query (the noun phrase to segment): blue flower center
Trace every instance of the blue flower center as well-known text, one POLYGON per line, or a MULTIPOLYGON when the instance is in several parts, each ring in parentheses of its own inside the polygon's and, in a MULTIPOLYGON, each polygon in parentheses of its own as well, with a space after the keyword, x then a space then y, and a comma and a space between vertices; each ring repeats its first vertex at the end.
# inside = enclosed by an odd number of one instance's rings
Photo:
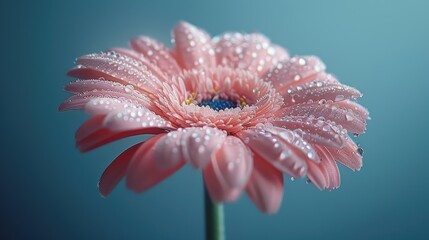
POLYGON ((214 100, 204 100, 199 103, 198 102, 198 106, 207 106, 214 110, 218 111, 231 108, 235 108, 237 107, 237 103, 234 101, 229 100, 225 99, 216 99, 214 100))

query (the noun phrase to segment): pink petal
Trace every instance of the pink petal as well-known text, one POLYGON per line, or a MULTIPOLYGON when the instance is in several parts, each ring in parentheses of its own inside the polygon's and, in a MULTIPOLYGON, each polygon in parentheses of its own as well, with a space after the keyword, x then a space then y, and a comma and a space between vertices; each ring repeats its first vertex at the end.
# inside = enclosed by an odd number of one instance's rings
POLYGON ((316 78, 318 74, 326 69, 324 64, 318 57, 314 56, 294 56, 293 58, 280 62, 273 68, 262 77, 267 81, 271 82, 276 89, 280 92, 283 92, 286 87, 293 83, 303 83, 316 78))
POLYGON ((328 148, 334 159, 349 168, 353 170, 360 170, 362 166, 362 157, 358 152, 358 146, 349 138, 346 143, 346 144, 343 148, 339 149, 332 148, 328 148))
POLYGON ((313 117, 285 116, 287 117, 279 118, 272 122, 273 125, 287 129, 295 130, 301 134, 303 138, 309 142, 317 144, 335 147, 343 147, 348 137, 347 131, 340 126, 333 122, 315 118, 313 117))
POLYGON ((238 133, 236 136, 243 140, 252 151, 259 155, 264 159, 280 170, 285 172, 294 177, 301 177, 306 175, 307 167, 305 160, 301 151, 292 143, 283 138, 263 129, 248 129, 238 133))
MULTIPOLYGON (((85 66, 81 65, 77 65, 68 71, 67 74, 69 76, 84 80, 87 79, 97 79, 101 81, 102 80, 107 79, 107 80, 116 82, 120 83, 124 83, 122 80, 114 78, 108 74, 105 73, 91 68, 86 68, 85 66)), ((124 84, 127 85, 127 83, 124 84)))
POLYGON ((137 150, 144 143, 138 143, 120 154, 118 157, 116 157, 103 173, 98 184, 100 193, 104 196, 108 196, 114 188, 121 180, 125 176, 128 165, 132 157, 137 150))
POLYGON ((67 85, 66 85, 64 89, 69 92, 76 94, 97 90, 98 91, 111 91, 125 93, 129 93, 131 89, 128 88, 124 85, 116 82, 106 81, 95 79, 91 79, 89 80, 78 80, 71 82, 67 85))
POLYGON ((349 110, 347 111, 352 111, 354 116, 353 117, 358 119, 366 125, 366 121, 371 118, 369 118, 369 113, 367 109, 361 105, 353 101, 345 100, 346 101, 341 101, 334 103, 337 105, 342 108, 349 110))
POLYGON ((307 161, 308 167, 308 171, 307 176, 315 186, 321 190, 322 190, 328 187, 329 182, 329 178, 326 177, 325 171, 321 169, 321 167, 320 160, 319 163, 318 163, 311 161, 307 161))
POLYGON ((154 154, 158 164, 162 168, 168 168, 171 164, 181 160, 191 163, 195 168, 200 169, 205 167, 210 161, 216 152, 222 145, 226 137, 226 133, 218 129, 204 126, 206 127, 192 127, 184 129, 180 128, 175 131, 170 132, 161 139, 159 141, 155 146, 154 154))
POLYGON ((243 143, 241 140, 233 136, 227 136, 221 148, 217 152, 212 159, 212 163, 213 169, 217 177, 219 182, 223 185, 227 185, 232 188, 243 188, 247 182, 250 176, 253 166, 253 159, 251 153, 243 143))
POLYGON ((253 202, 262 212, 267 213, 276 213, 280 208, 283 196, 283 176, 281 172, 265 162, 266 161, 259 156, 254 154, 254 165, 252 173, 250 178, 246 187, 246 191, 248 195, 253 202))
POLYGON ((164 134, 160 134, 151 138, 141 145, 138 150, 134 154, 127 170, 127 176, 126 181, 127 187, 137 192, 143 192, 160 182, 175 172, 179 169, 184 165, 184 161, 177 163, 174 167, 167 169, 162 169, 158 167, 155 160, 153 147, 156 143, 164 134))
MULTIPOLYGON (((103 125, 107 128, 115 132, 143 129, 148 128, 173 129, 173 127, 169 121, 164 119, 158 115, 147 109, 143 107, 137 107, 130 104, 122 104, 120 108, 124 109, 119 112, 112 111, 104 120, 103 125)), ((94 101, 89 103, 89 105, 96 103, 100 106, 101 104, 94 101)), ((109 105, 105 101, 103 105, 109 105)))
POLYGON ((80 141, 85 138, 94 133, 102 128, 102 123, 104 120, 105 116, 103 115, 97 115, 92 117, 83 123, 76 132, 75 137, 77 141, 80 141))
POLYGON ((306 141, 298 134, 294 131, 287 129, 275 127, 269 127, 271 128, 267 129, 269 132, 279 137, 283 141, 287 143, 293 145, 291 146, 297 149, 296 153, 299 156, 304 159, 313 161, 318 162, 318 157, 316 153, 311 144, 310 144, 306 141))
POLYGON ((328 149, 326 147, 322 146, 315 146, 315 148, 320 158, 320 163, 318 164, 320 168, 324 171, 325 177, 328 181, 327 188, 330 189, 335 189, 339 187, 340 185, 340 175, 338 167, 332 155, 328 149))
POLYGON ((216 152, 221 146, 226 137, 226 133, 218 129, 209 127, 203 127, 201 128, 192 128, 182 129, 183 133, 181 135, 181 149, 184 160, 189 162, 196 168, 204 168, 211 159, 216 152))
POLYGON ((130 41, 130 46, 136 51, 142 54, 154 64, 160 68, 163 71, 172 76, 178 75, 181 71, 181 70, 176 61, 170 53, 168 48, 161 43, 156 40, 149 37, 144 36, 140 36, 130 41))
POLYGON ((124 55, 142 64, 143 68, 147 68, 147 70, 151 72, 156 78, 164 82, 164 81, 168 81, 169 78, 161 70, 158 66, 154 64, 148 59, 143 55, 135 51, 129 49, 121 48, 113 48, 115 49, 111 49, 111 51, 124 55))
POLYGON ((205 185, 210 196, 212 200, 217 203, 224 202, 229 202, 237 200, 241 193, 242 189, 240 188, 236 188, 232 187, 225 183, 224 179, 221 178, 221 176, 217 175, 214 165, 214 161, 211 161, 203 170, 203 174, 205 185))
POLYGON ((105 98, 120 99, 125 100, 134 104, 144 106, 148 108, 153 109, 154 107, 150 100, 146 98, 146 99, 139 96, 135 96, 131 94, 118 92, 114 91, 107 91, 103 90, 99 91, 94 89, 93 91, 85 92, 72 96, 63 102, 59 107, 59 111, 74 110, 80 109, 84 108, 87 103, 94 99, 99 98, 105 98))
POLYGON ((308 102, 321 102, 330 100, 335 102, 342 101, 348 99, 361 97, 362 95, 359 91, 351 87, 341 84, 330 75, 326 74, 319 74, 315 80, 296 85, 293 85, 284 90, 281 94, 284 99, 285 106, 290 106, 296 104, 308 102))
POLYGON ((172 131, 165 135, 157 141, 154 147, 154 157, 156 162, 160 169, 168 169, 175 165, 179 162, 184 160, 182 153, 182 140, 183 131, 172 131))
POLYGON ((332 121, 340 125, 350 132, 355 133, 361 133, 365 131, 366 127, 366 120, 368 115, 366 115, 361 111, 363 107, 357 104, 356 103, 353 107, 350 103, 350 101, 342 101, 344 102, 326 103, 304 103, 291 106, 286 108, 282 115, 287 116, 300 116, 307 117, 312 116, 319 117, 323 117, 324 119, 332 121))
POLYGON ((155 134, 164 133, 165 130, 158 128, 147 128, 135 130, 119 132, 114 132, 108 129, 104 128, 100 128, 100 129, 94 132, 86 137, 82 139, 78 139, 76 142, 76 147, 82 152, 86 152, 107 144, 114 141, 124 138, 137 135, 150 134, 155 134))
POLYGON ((157 88, 157 84, 159 84, 159 79, 156 78, 148 68, 139 62, 131 58, 121 54, 113 52, 107 52, 109 53, 92 54, 81 57, 77 60, 77 64, 81 65, 80 69, 84 69, 86 68, 94 70, 92 71, 85 70, 83 73, 78 69, 74 69, 68 73, 70 75, 85 79, 94 79, 103 78, 110 81, 118 82, 125 85, 132 85, 144 92, 149 93, 153 92, 157 88), (84 73, 90 73, 87 77, 84 73))
POLYGON ((125 111, 130 108, 137 108, 142 106, 135 105, 130 103, 120 101, 120 100, 113 98, 96 98, 91 100, 86 104, 84 108, 86 112, 92 115, 107 115, 112 113, 117 112, 125 111))
POLYGON ((177 57, 179 62, 183 68, 190 69, 202 69, 211 68, 216 66, 216 60, 214 54, 214 50, 210 40, 212 39, 207 33, 200 29, 188 23, 184 22, 181 22, 176 25, 173 32, 175 41, 177 57))
POLYGON ((249 34, 231 33, 226 33, 221 36, 214 38, 213 42, 214 42, 216 50, 217 64, 227 66, 233 68, 238 68, 247 70, 259 76, 261 76, 279 61, 286 59, 289 57, 286 51, 278 46, 271 44, 269 40, 264 35, 256 33, 249 34))

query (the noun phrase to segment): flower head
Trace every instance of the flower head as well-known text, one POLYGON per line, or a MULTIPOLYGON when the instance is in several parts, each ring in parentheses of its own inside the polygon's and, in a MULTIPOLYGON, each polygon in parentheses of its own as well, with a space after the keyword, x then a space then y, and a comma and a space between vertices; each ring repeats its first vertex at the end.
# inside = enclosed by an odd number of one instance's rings
POLYGON ((211 197, 216 202, 235 201, 244 190, 261 211, 271 213, 279 209, 283 194, 283 173, 295 178, 306 177, 320 189, 335 189, 341 184, 336 160, 352 169, 360 169, 362 165, 361 156, 356 145, 347 133, 364 133, 368 114, 367 110, 352 100, 362 96, 360 92, 337 81, 335 77, 325 72, 325 65, 315 56, 295 56, 290 58, 286 50, 272 43, 265 36, 258 34, 225 33, 213 39, 204 31, 188 23, 180 22, 173 30, 174 47, 170 49, 158 41, 145 36, 138 37, 130 41, 130 49, 114 49, 110 51, 82 56, 77 61, 77 66, 69 71, 69 75, 78 78, 64 89, 74 94, 60 106, 60 110, 83 109, 93 116, 76 131, 77 147, 83 152, 129 136, 145 134, 156 135, 127 149, 112 162, 101 177, 99 187, 102 195, 108 195, 120 180, 125 177, 127 186, 137 192, 143 192, 166 178, 188 163, 203 172, 205 183, 211 197))

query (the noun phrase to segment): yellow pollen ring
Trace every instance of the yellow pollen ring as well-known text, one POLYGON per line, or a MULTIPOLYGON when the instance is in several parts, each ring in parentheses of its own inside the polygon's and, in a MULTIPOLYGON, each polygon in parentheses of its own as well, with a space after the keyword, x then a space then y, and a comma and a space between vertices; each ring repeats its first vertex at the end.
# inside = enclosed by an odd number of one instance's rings
POLYGON ((240 96, 240 102, 242 107, 246 106, 247 104, 242 96, 241 98, 240 96))
POLYGON ((194 92, 190 94, 192 95, 186 100, 185 99, 185 104, 187 105, 191 105, 189 104, 192 103, 196 95, 196 93, 194 92))

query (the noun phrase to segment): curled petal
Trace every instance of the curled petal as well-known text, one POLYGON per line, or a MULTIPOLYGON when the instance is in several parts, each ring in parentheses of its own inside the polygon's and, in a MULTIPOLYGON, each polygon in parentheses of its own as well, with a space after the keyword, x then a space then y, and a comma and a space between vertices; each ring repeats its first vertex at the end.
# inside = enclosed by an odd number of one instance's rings
POLYGON ((212 159, 212 163, 213 169, 220 183, 227 185, 232 188, 243 188, 247 182, 253 167, 253 161, 252 156, 250 152, 240 139, 233 136, 227 136, 222 146, 216 153, 212 159))
POLYGON ((309 117, 311 116, 322 117, 327 120, 332 121, 340 125, 350 132, 355 133, 361 133, 365 131, 366 127, 366 121, 368 116, 367 112, 364 112, 365 109, 357 103, 352 104, 352 102, 348 101, 343 101, 341 102, 304 103, 295 105, 285 108, 283 115, 286 116, 296 116, 309 117))
POLYGON ((121 54, 130 58, 133 59, 147 68, 147 70, 151 72, 155 77, 163 82, 169 80, 169 79, 159 67, 151 62, 144 55, 140 54, 139 53, 129 49, 121 48, 113 48, 115 49, 111 49, 111 51, 121 54))
POLYGON ((294 56, 293 58, 280 62, 273 67, 270 71, 265 74, 263 78, 267 81, 271 82, 276 89, 280 92, 284 92, 285 88, 294 83, 302 83, 311 80, 315 79, 319 73, 324 71, 326 67, 322 61, 318 57, 312 56, 294 56))
POLYGON ((226 184, 222 183, 216 174, 212 161, 203 169, 203 174, 205 185, 212 201, 217 203, 224 202, 231 202, 237 200, 240 195, 242 190, 238 188, 231 187, 226 184))
POLYGON ((246 192, 252 201, 262 212, 269 213, 276 213, 280 207, 282 201, 283 195, 283 174, 278 170, 269 164, 263 159, 258 155, 254 155, 254 165, 252 173, 250 178, 246 187, 246 192))
POLYGON ((268 129, 268 131, 277 136, 283 141, 288 143, 299 150, 297 153, 300 157, 304 159, 313 161, 318 162, 318 158, 316 153, 311 144, 304 140, 300 135, 295 132, 288 129, 280 128, 276 127, 272 127, 268 129))
POLYGON ((305 117, 288 116, 281 118, 277 119, 272 122, 273 125, 284 128, 294 130, 302 135, 304 139, 312 143, 334 147, 341 148, 345 144, 347 137, 348 139, 347 131, 340 126, 333 122, 315 118, 313 117, 305 117))
MULTIPOLYGON (((119 112, 112 112, 108 114, 103 123, 105 127, 115 132, 135 130, 149 128, 170 129, 174 129, 170 122, 157 115, 151 111, 143 107, 137 107, 130 104, 126 104, 121 106, 123 110, 119 112)), ((88 104, 94 104, 92 102, 88 104)))
POLYGON ((104 120, 105 116, 106 115, 96 115, 85 121, 78 129, 75 134, 75 137, 77 142, 80 141, 99 130, 102 128, 102 124, 104 120))
POLYGON ((174 36, 176 47, 178 61, 184 68, 189 69, 204 69, 208 68, 215 67, 216 61, 214 54, 214 50, 210 40, 211 38, 207 33, 200 29, 188 23, 184 22, 180 22, 174 29, 174 36))
POLYGON ((76 94, 93 91, 95 90, 100 91, 110 91, 122 93, 131 93, 132 88, 128 88, 125 85, 115 82, 108 81, 96 79, 90 79, 86 80, 78 80, 71 82, 67 85, 66 85, 64 89, 69 92, 76 94))
POLYGON ((338 167, 329 149, 323 146, 315 146, 315 148, 320 158, 320 163, 318 164, 321 170, 324 172, 325 178, 327 180, 327 184, 326 188, 329 189, 335 189, 339 187, 340 185, 340 175, 338 167))
POLYGON ((87 103, 94 99, 99 98, 107 98, 116 99, 134 104, 135 105, 139 105, 144 106, 148 108, 153 109, 154 107, 147 98, 138 97, 131 94, 116 91, 92 90, 94 91, 85 92, 78 94, 72 96, 63 102, 59 107, 59 111, 74 110, 81 109, 85 107, 87 103))
POLYGON ((205 127, 195 128, 179 129, 182 131, 181 136, 181 150, 183 157, 185 161, 189 161, 195 168, 204 168, 211 159, 216 152, 222 145, 226 137, 226 133, 222 131, 215 128, 205 127))
POLYGON ((337 102, 349 99, 353 99, 361 97, 362 95, 359 91, 354 88, 341 84, 330 75, 328 74, 319 74, 316 79, 311 81, 296 85, 293 85, 281 92, 285 105, 288 106, 301 103, 310 102, 329 101, 329 100, 337 102))
POLYGON ((121 180, 125 175, 130 161, 135 152, 138 150, 143 143, 139 143, 129 148, 112 161, 112 163, 106 168, 101 177, 98 185, 100 193, 104 196, 108 196, 114 188, 121 180))
POLYGON ((322 190, 328 187, 329 182, 329 178, 327 178, 324 169, 323 171, 319 160, 319 163, 311 162, 313 161, 309 161, 307 162, 308 166, 308 171, 307 176, 312 183, 318 188, 321 190, 322 190))
POLYGON ((127 173, 126 182, 127 187, 137 192, 143 192, 160 182, 175 172, 179 169, 184 165, 183 161, 179 162, 174 166, 170 167, 172 168, 164 169, 160 168, 156 163, 154 155, 154 144, 165 134, 160 134, 153 137, 148 140, 140 146, 133 156, 131 161, 127 169, 127 173))
POLYGON ((149 93, 153 92, 157 87, 159 81, 145 65, 125 55, 114 52, 109 52, 105 53, 93 54, 82 56, 77 60, 78 68, 73 69, 67 74, 83 79, 98 79, 100 78, 111 81, 118 82, 125 85, 132 85, 144 92, 149 93))
POLYGON ((96 98, 91 100, 86 104, 84 108, 86 112, 92 115, 107 115, 116 112, 127 111, 127 109, 136 108, 142 107, 134 104, 121 101, 115 98, 96 98))
POLYGON ((244 69, 260 76, 268 70, 279 61, 286 59, 289 57, 285 50, 275 45, 271 44, 269 40, 264 35, 256 33, 249 34, 231 33, 226 33, 221 36, 214 38, 213 42, 214 42, 216 50, 217 62, 218 64, 234 68, 244 69))
POLYGON ((258 129, 248 129, 240 132, 236 135, 245 142, 252 150, 254 152, 280 170, 285 172, 294 177, 300 177, 305 176, 307 169, 305 159, 301 151, 293 142, 289 142, 284 139, 283 138, 263 129, 258 129))
POLYGON ((169 49, 161 43, 156 40, 146 36, 140 36, 135 38, 130 41, 130 46, 136 51, 142 54, 154 64, 169 75, 172 76, 179 74, 181 70, 176 61, 170 53, 169 49))
POLYGON ((352 139, 348 138, 346 144, 343 148, 339 149, 335 148, 327 148, 330 152, 334 159, 349 168, 353 170, 360 170, 362 166, 362 157, 358 152, 358 146, 354 143, 352 139))
POLYGON ((110 130, 104 127, 103 127, 81 139, 76 139, 76 147, 82 152, 86 152, 102 146, 115 141, 128 137, 137 135, 150 134, 155 134, 164 133, 165 130, 158 128, 143 128, 135 130, 116 132, 110 130))
POLYGON ((226 137, 226 133, 215 128, 205 127, 194 127, 184 129, 180 128, 175 131, 170 132, 161 139, 159 141, 154 148, 154 152, 157 162, 161 168, 168 168, 173 163, 183 160, 191 163, 194 167, 199 169, 204 168, 216 153, 216 152, 222 145, 226 137))
POLYGON ((181 148, 183 131, 172 131, 165 135, 157 141, 154 147, 154 157, 156 162, 160 169, 168 169, 175 165, 179 162, 184 160, 181 148))
POLYGON ((157 115, 143 107, 139 107, 129 103, 120 102, 116 99, 109 99, 98 98, 91 101, 86 105, 85 110, 92 114, 99 114, 89 120, 80 127, 76 134, 76 145, 80 151, 85 152, 117 140, 134 135, 163 133, 167 130, 171 130, 172 128, 171 124, 157 115))

